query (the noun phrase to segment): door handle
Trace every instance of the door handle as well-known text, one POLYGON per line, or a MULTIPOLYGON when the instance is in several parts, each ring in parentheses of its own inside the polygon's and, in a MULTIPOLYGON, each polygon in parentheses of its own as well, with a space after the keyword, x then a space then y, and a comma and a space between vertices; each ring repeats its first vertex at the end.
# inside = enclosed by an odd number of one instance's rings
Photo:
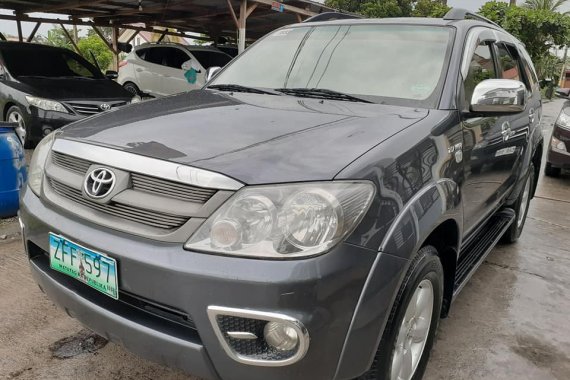
POLYGON ((532 107, 529 111, 529 120, 532 124, 534 122, 535 118, 535 111, 532 107))
POLYGON ((507 142, 512 135, 510 124, 507 120, 506 122, 503 123, 501 127, 501 133, 503 137, 503 141, 507 142))

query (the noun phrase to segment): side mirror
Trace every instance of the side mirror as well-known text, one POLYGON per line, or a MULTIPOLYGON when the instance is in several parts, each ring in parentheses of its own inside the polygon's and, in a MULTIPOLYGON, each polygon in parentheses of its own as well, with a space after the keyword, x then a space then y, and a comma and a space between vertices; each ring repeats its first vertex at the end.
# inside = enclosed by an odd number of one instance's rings
POLYGON ((205 78, 206 82, 210 81, 222 68, 218 66, 213 66, 215 67, 211 67, 206 70, 205 78))
POLYGON ((114 80, 118 78, 118 72, 112 70, 108 70, 105 72, 105 76, 109 79, 114 80))
POLYGON ((519 81, 507 79, 488 79, 479 83, 475 88, 472 97, 470 107, 470 111, 476 113, 503 114, 512 114, 524 111, 526 99, 526 89, 524 84, 519 81))
POLYGON ((129 53, 132 51, 133 45, 129 43, 123 42, 119 42, 117 45, 118 50, 122 52, 129 53))

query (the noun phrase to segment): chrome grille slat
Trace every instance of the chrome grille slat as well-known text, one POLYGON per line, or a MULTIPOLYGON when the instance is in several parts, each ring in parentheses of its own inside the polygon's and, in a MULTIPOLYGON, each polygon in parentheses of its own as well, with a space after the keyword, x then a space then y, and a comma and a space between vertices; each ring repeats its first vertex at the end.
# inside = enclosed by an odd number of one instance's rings
POLYGON ((172 229, 179 228, 188 221, 189 217, 184 217, 160 213, 154 211, 150 212, 136 207, 117 204, 102 204, 94 202, 84 198, 81 191, 63 184, 49 177, 49 182, 51 186, 59 195, 72 200, 84 206, 115 216, 128 220, 157 228, 168 229, 172 229))
MULTIPOLYGON (((218 191, 214 189, 201 188, 194 186, 175 182, 159 178, 137 173, 131 173, 132 189, 138 191, 142 191, 157 195, 185 201, 204 204, 218 191)), ((80 174, 85 175, 90 167, 94 163, 80 158, 53 151, 52 156, 53 163, 57 165, 80 174)))

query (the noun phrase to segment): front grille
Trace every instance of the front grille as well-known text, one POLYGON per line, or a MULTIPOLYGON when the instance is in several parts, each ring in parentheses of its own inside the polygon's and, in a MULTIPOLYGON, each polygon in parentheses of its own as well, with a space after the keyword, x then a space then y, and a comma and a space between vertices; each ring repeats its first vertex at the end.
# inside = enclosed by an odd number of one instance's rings
POLYGON ((53 163, 59 166, 74 172, 84 175, 88 170, 91 165, 89 161, 77 158, 67 155, 59 153, 54 151, 52 154, 52 159, 53 163))
POLYGON ((136 190, 159 194, 165 196, 191 202, 205 203, 215 194, 216 190, 199 188, 153 177, 143 175, 135 173, 131 173, 132 186, 133 190, 136 190))
MULTIPOLYGON (((141 174, 135 173, 131 173, 132 187, 133 190, 142 191, 149 193, 186 201, 203 204, 207 202, 217 191, 213 189, 206 189, 162 179, 141 174)), ((52 162, 56 165, 82 175, 86 174, 90 166, 95 164, 89 161, 53 151, 52 154, 52 162)))
POLYGON ((84 198, 81 191, 66 185, 49 177, 49 183, 56 193, 77 203, 95 210, 124 219, 156 228, 167 229, 171 230, 180 227, 186 223, 189 219, 188 217, 172 215, 155 211, 151 211, 128 205, 116 203, 104 204, 94 202, 84 198))
POLYGON ((216 320, 228 344, 235 352, 239 354, 255 360, 275 361, 288 359, 294 356, 297 352, 297 348, 287 351, 280 351, 268 345, 264 338, 264 328, 268 321, 227 315, 217 315, 216 320), (254 334, 259 338, 250 340, 236 339, 231 337, 226 333, 231 331, 250 332, 254 334))
MULTIPOLYGON (((103 110, 99 107, 104 103, 99 104, 81 103, 70 102, 66 103, 78 114, 88 116, 96 114, 103 112, 103 110)), ((127 102, 120 102, 118 103, 109 104, 112 109, 118 107, 123 106, 127 104, 127 102)))

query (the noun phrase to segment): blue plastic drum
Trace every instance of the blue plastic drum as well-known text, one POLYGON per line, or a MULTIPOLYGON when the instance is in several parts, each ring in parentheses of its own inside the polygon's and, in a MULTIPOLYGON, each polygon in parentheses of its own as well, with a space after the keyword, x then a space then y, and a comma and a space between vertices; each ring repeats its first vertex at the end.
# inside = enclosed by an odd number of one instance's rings
POLYGON ((16 215, 19 208, 19 194, 25 183, 27 178, 27 174, 24 150, 22 145, 14 129, 14 124, 0 122, 0 218, 3 218, 16 215))

